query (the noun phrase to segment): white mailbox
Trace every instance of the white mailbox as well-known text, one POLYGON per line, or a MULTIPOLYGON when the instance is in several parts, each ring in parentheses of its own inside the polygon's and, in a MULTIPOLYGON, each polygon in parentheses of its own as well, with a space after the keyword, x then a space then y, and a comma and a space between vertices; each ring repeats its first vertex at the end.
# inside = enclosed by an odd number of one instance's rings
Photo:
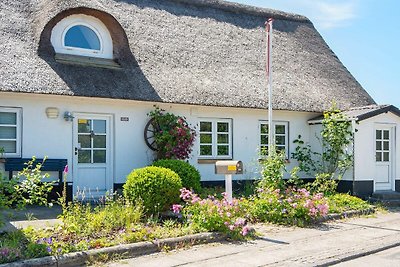
POLYGON ((217 161, 215 164, 215 173, 218 174, 224 174, 225 176, 225 190, 227 194, 227 198, 229 202, 232 202, 232 174, 243 174, 243 165, 242 161, 236 161, 230 160, 228 161, 217 161))

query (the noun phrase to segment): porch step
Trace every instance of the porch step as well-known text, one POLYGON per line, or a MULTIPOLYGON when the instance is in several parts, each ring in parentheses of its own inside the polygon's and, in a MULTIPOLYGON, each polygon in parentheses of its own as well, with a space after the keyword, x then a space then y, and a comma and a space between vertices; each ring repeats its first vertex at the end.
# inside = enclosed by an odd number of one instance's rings
POLYGON ((380 203, 386 206, 392 206, 390 207, 396 206, 400 206, 400 194, 399 192, 389 191, 378 191, 374 193, 373 193, 371 197, 369 199, 370 202, 376 203, 380 203))

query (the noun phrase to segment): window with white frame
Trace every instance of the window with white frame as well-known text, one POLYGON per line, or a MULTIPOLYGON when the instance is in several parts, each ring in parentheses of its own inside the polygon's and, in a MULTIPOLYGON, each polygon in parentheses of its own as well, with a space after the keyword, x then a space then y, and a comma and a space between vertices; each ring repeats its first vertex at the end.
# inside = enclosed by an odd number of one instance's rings
MULTIPOLYGON (((277 151, 284 151, 287 159, 289 155, 288 138, 289 140, 288 133, 288 122, 272 121, 273 132, 272 130, 273 139, 275 142, 275 147, 277 151)), ((268 121, 260 121, 260 147, 262 155, 268 155, 269 137, 269 126, 268 121)))
POLYGON ((16 157, 21 156, 21 108, 8 108, 0 107, 0 148, 3 152, 5 157, 12 156, 16 157))
POLYGON ((232 158, 232 123, 231 119, 201 119, 199 123, 199 141, 200 139, 199 156, 201 158, 223 158, 228 159, 232 158))
POLYGON ((51 37, 51 41, 56 53, 83 56, 95 57, 109 59, 113 59, 113 47, 111 35, 103 22, 96 18, 91 16, 80 14, 74 14, 76 15, 71 15, 63 19, 56 24, 52 30, 51 37))

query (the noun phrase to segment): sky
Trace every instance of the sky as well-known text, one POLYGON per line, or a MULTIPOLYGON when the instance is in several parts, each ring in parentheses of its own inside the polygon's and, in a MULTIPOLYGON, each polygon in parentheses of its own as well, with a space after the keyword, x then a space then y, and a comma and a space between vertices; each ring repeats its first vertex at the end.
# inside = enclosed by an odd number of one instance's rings
POLYGON ((309 18, 330 47, 342 62, 363 87, 374 99, 379 104, 391 104, 400 108, 400 18, 400 0, 395 0, 231 0, 235 2, 256 6, 270 8, 303 15, 309 18))

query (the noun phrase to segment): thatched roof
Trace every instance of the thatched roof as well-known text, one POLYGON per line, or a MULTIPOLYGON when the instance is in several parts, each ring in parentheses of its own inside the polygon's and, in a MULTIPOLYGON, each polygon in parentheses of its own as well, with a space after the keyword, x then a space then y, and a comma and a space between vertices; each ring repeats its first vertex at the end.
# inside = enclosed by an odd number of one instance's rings
POLYGON ((126 99, 217 106, 267 108, 267 99, 264 54, 265 44, 264 21, 270 17, 275 18, 273 49, 273 105, 275 109, 301 111, 321 111, 330 107, 332 101, 336 102, 339 108, 346 109, 375 103, 333 53, 307 18, 274 10, 252 7, 215 0, 2 0, 0 6, 0 91, 126 99), (51 29, 61 18, 75 13, 85 13, 101 19, 110 31, 114 45, 114 56, 121 69, 111 69, 62 63, 55 60, 55 54, 50 42, 51 29))

